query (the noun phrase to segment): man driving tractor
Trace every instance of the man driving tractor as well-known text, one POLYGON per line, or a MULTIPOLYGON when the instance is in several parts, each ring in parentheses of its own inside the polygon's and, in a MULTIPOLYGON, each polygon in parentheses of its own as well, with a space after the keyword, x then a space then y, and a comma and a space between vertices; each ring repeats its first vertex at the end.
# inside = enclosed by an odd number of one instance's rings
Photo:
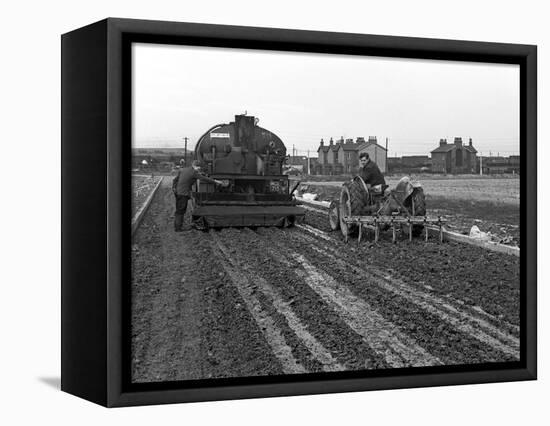
POLYGON ((386 183, 383 175, 376 163, 370 160, 368 153, 364 152, 359 155, 359 160, 360 166, 358 174, 363 180, 367 185, 371 187, 379 185, 386 185, 386 183))

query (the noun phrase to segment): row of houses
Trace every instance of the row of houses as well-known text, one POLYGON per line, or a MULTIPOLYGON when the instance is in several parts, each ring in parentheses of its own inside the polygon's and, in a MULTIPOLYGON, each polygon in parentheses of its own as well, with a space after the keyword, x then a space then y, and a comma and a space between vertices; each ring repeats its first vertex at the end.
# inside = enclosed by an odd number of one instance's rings
MULTIPOLYGON (((387 148, 380 145, 375 136, 369 136, 367 140, 362 137, 358 137, 354 140, 341 138, 335 142, 331 138, 327 146, 322 138, 318 150, 318 161, 316 167, 311 171, 315 174, 331 175, 348 174, 355 172, 359 163, 359 155, 364 152, 368 153, 370 158, 375 162, 383 173, 391 171, 387 153, 387 148)), ((477 151, 474 147, 471 137, 468 144, 464 144, 461 137, 455 137, 453 143, 448 143, 446 139, 441 139, 438 146, 431 151, 431 159, 427 156, 415 156, 403 157, 403 165, 413 167, 429 167, 432 172, 456 174, 465 173, 475 173, 477 165, 477 151)))
MULTIPOLYGON (((315 161, 309 158, 310 174, 327 175, 351 174, 356 172, 359 164, 359 155, 363 152, 367 152, 369 156, 379 167, 383 173, 414 172, 427 172, 445 174, 469 174, 482 173, 486 174, 503 173, 519 173, 519 156, 501 157, 478 157, 478 150, 474 147, 472 137, 465 143, 461 137, 455 137, 451 143, 444 138, 439 140, 439 144, 427 155, 417 155, 388 158, 387 148, 380 145, 375 136, 369 136, 367 140, 363 137, 358 137, 354 140, 341 138, 334 143, 332 137, 327 145, 322 138, 318 150, 318 157, 315 161)), ((303 166, 304 172, 308 166, 303 166)))
POLYGON ((329 175, 337 175, 354 173, 358 167, 359 163, 359 155, 364 152, 368 153, 370 158, 377 163, 382 172, 386 172, 387 168, 386 160, 387 158, 387 150, 384 146, 379 145, 375 136, 369 136, 367 140, 363 137, 357 137, 355 141, 352 139, 345 139, 342 137, 335 143, 331 137, 327 145, 322 138, 317 151, 318 153, 317 163, 312 170, 312 174, 329 175))

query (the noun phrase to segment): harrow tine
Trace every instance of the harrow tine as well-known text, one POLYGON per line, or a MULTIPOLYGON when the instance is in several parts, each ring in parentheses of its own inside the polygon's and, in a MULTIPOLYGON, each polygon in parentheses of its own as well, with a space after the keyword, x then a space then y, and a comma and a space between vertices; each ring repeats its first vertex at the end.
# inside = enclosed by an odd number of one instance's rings
POLYGON ((375 243, 377 243, 379 238, 379 229, 376 217, 374 220, 375 234, 375 243))
POLYGON ((396 231, 395 224, 392 217, 391 223, 392 227, 392 243, 396 244, 396 231))
POLYGON ((408 220, 409 226, 409 241, 412 242, 412 224, 410 220, 410 219, 408 220))
POLYGON ((358 240, 358 244, 360 244, 362 236, 362 224, 363 223, 359 222, 359 227, 358 240))
POLYGON ((440 244, 443 243, 443 230, 441 221, 441 217, 439 215, 438 217, 438 221, 440 237, 440 244))
POLYGON ((425 242, 428 242, 428 234, 427 219, 425 215, 424 220, 425 237, 425 242))

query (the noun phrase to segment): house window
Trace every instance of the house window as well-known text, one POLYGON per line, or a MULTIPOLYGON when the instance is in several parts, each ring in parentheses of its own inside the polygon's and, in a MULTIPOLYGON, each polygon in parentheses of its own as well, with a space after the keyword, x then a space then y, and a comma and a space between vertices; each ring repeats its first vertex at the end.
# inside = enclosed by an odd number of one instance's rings
POLYGON ((335 163, 338 162, 338 152, 337 150, 334 154, 334 161, 335 163))

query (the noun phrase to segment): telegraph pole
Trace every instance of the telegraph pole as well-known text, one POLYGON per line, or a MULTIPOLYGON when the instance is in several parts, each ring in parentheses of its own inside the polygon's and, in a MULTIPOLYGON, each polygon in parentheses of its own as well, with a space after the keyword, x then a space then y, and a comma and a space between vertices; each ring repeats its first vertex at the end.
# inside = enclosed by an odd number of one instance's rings
POLYGON ((387 172, 388 170, 388 162, 387 164, 388 156, 388 137, 386 137, 386 144, 385 149, 386 147, 385 160, 385 168, 384 172, 387 172))
POLYGON ((307 174, 310 175, 310 152, 311 151, 307 150, 307 174))
POLYGON ((481 152, 480 155, 481 153, 480 158, 480 176, 484 175, 483 174, 482 163, 483 154, 481 152))
POLYGON ((187 161, 187 144, 188 138, 186 137, 184 137, 185 144, 184 159, 186 168, 188 166, 187 161))

